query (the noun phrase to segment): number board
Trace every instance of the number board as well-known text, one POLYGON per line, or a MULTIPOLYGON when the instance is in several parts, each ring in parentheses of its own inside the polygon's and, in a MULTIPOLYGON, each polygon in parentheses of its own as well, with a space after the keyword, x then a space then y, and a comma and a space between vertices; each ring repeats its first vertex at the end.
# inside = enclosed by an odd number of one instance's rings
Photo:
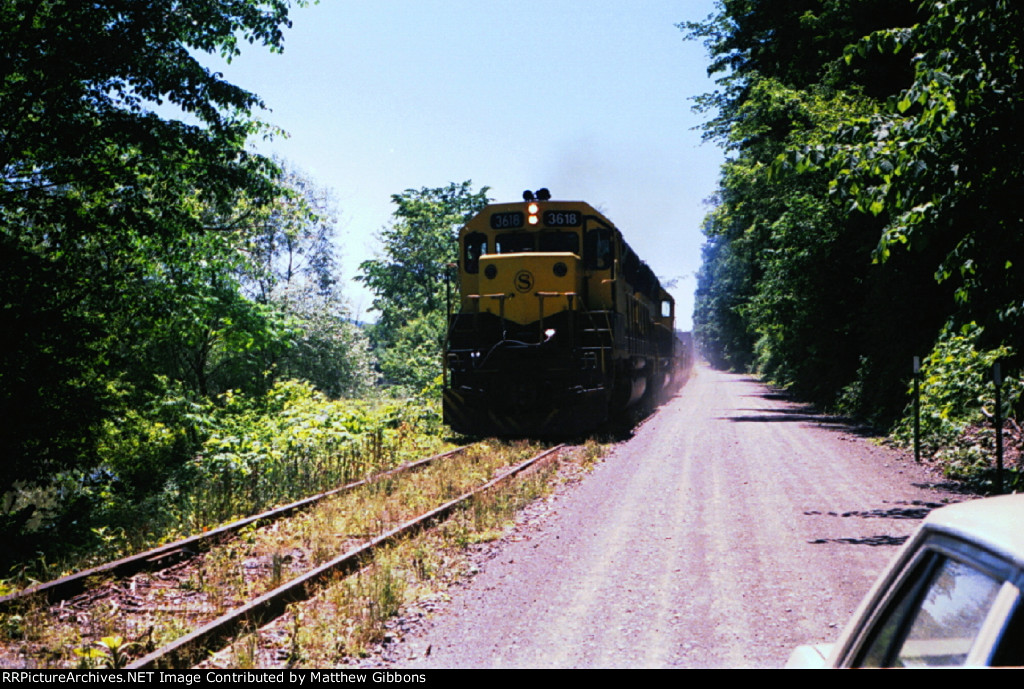
POLYGON ((524 218, 523 213, 517 212, 507 212, 505 213, 493 213, 490 217, 490 227, 493 229, 501 229, 518 228, 522 227, 524 218))
POLYGON ((577 211, 546 210, 543 215, 543 225, 551 227, 565 227, 580 226, 583 222, 583 215, 577 211))

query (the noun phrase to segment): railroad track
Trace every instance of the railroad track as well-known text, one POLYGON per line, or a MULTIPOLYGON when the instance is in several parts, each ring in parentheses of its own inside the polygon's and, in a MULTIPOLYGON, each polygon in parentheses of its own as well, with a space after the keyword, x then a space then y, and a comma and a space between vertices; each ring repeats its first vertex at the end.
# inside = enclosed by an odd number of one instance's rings
POLYGON ((35 585, 18 592, 0 597, 0 614, 30 598, 38 598, 51 604, 80 595, 89 587, 89 582, 108 579, 123 579, 143 571, 153 572, 168 568, 209 549, 210 545, 222 542, 248 527, 264 525, 289 516, 320 503, 329 498, 346 493, 367 485, 428 466, 435 462, 462 454, 473 446, 467 445, 412 462, 283 506, 221 526, 215 529, 143 552, 71 574, 55 580, 35 585))
MULTIPOLYGON (((47 615, 58 622, 56 634, 81 640, 113 637, 128 639, 133 650, 145 649, 149 652, 134 662, 131 668, 188 667, 221 647, 242 632, 261 626, 281 615, 289 604, 309 598, 324 584, 357 571, 373 559, 374 552, 444 519, 480 494, 557 455, 561 445, 503 469, 498 476, 472 445, 406 465, 383 474, 232 524, 212 532, 67 577, 0 600, 8 619, 15 609, 25 610, 34 596, 36 622, 24 622, 26 627, 42 622, 47 615), (482 466, 474 485, 448 485, 443 460, 458 456, 482 466), (306 542, 302 548, 293 545, 309 520, 327 511, 336 521, 326 527, 328 541, 306 542), (430 492, 412 485, 431 481, 443 485, 429 508, 413 508, 419 496, 430 492), (398 495, 404 506, 380 508, 376 497, 398 495), (367 510, 380 512, 354 521, 351 516, 367 510), (408 489, 411 500, 399 495, 408 489)), ((0 664, 13 666, 9 652, 0 664)))

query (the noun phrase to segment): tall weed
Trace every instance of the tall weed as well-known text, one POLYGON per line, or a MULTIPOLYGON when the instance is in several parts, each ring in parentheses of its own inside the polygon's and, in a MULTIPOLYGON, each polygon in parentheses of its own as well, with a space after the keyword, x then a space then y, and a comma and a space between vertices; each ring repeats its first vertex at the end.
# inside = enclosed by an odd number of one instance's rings
MULTIPOLYGON (((947 476, 984 486, 989 483, 994 452, 994 432, 983 433, 995 411, 994 386, 991 375, 994 362, 1012 357, 1012 351, 1004 345, 990 350, 981 350, 978 345, 984 329, 972 322, 958 329, 945 328, 932 350, 922 363, 920 389, 920 426, 922 451, 939 462, 947 476)), ((1005 375, 1001 389, 1002 416, 1009 419, 1021 401, 1024 385, 1019 378, 1005 375)), ((893 431, 894 440, 905 446, 912 446, 914 422, 912 403, 893 431)))
POLYGON ((46 485, 20 485, 0 498, 0 523, 19 535, 26 547, 2 554, 20 582, 47 577, 33 561, 39 559, 38 548, 48 562, 59 561, 58 574, 133 552, 313 494, 440 450, 444 444, 439 404, 420 400, 331 400, 304 381, 279 381, 261 398, 229 391, 219 397, 216 404, 197 405, 168 383, 162 398, 143 411, 128 413, 120 424, 108 424, 100 444, 96 469, 55 474, 46 485))

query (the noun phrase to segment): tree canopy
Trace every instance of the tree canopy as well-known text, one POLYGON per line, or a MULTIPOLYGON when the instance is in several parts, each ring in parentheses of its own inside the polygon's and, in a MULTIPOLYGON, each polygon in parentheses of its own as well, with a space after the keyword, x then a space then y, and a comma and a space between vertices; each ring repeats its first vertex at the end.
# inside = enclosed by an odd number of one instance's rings
POLYGON ((1020 8, 1009 0, 894 3, 858 0, 803 0, 783 6, 763 0, 723 0, 708 21, 681 26, 690 38, 705 41, 720 88, 698 99, 698 108, 709 114, 705 135, 723 145, 733 154, 723 169, 717 206, 706 222, 707 245, 698 290, 694 329, 708 354, 722 365, 756 369, 817 401, 883 421, 893 420, 904 404, 904 387, 912 355, 923 355, 948 327, 978 322, 992 345, 1002 343, 1019 352, 1024 285, 1016 256, 1024 254, 1014 192, 1019 186, 1020 8))
POLYGON ((46 527, 73 539, 88 531, 85 513, 114 494, 126 505, 156 489, 196 453, 210 427, 210 411, 229 390, 258 399, 282 376, 303 377, 334 396, 357 391, 366 383, 368 365, 362 333, 350 322, 339 290, 333 242, 334 210, 308 178, 248 149, 249 137, 269 130, 256 120, 262 101, 203 64, 204 57, 232 60, 247 43, 281 51, 292 3, 287 0, 105 0, 83 3, 66 0, 11 0, 0 5, 0 273, 0 416, 0 444, 5 470, 0 481, 0 529, 30 549, 46 527), (39 520, 56 495, 62 496, 52 521, 39 520))
POLYGON ((170 5, 159 0, 109 0, 94 2, 11 0, 0 9, 0 24, 3 28, 3 85, 0 89, 2 202, 6 222, 14 210, 20 219, 43 218, 67 234, 89 232, 101 227, 151 233, 206 229, 203 222, 183 200, 199 197, 208 205, 224 207, 240 188, 261 199, 273 195, 270 161, 245 151, 246 138, 259 128, 251 113, 263 105, 256 95, 231 84, 199 62, 199 54, 214 54, 230 59, 240 53, 239 42, 260 43, 275 51, 283 48, 283 29, 289 25, 287 0, 188 0, 170 5), (180 111, 181 119, 164 118, 154 111, 158 105, 180 111))
POLYGON ((375 293, 373 308, 381 314, 373 334, 381 361, 382 372, 389 381, 411 387, 417 392, 441 374, 441 346, 445 331, 446 281, 454 279, 453 266, 458 259, 457 236, 459 228, 488 204, 487 186, 473 192, 471 180, 436 188, 409 189, 392 197, 395 208, 392 222, 381 231, 382 254, 377 258, 365 261, 360 265, 361 275, 357 277, 375 293))

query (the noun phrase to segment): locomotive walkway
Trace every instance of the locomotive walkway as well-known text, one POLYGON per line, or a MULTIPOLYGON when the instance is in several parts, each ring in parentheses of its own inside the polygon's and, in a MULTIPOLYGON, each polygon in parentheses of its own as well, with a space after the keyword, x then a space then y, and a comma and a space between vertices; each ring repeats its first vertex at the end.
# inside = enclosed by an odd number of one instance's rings
POLYGON ((860 437, 836 420, 814 414, 746 377, 697 368, 688 384, 579 486, 558 495, 540 526, 520 529, 464 588, 453 592, 451 603, 388 652, 396 667, 779 667, 797 644, 834 640, 870 584, 930 508, 962 498, 931 486, 936 479, 906 458, 860 437))

